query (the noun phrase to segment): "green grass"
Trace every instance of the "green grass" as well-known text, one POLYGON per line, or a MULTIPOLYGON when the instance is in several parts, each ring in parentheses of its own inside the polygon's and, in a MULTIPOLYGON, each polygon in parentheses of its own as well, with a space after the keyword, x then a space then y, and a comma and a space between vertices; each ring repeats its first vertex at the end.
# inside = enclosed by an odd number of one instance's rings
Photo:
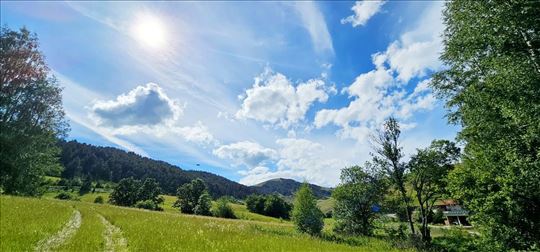
POLYGON ((317 205, 321 210, 325 214, 333 210, 335 204, 335 200, 331 197, 326 199, 317 200, 317 205))
MULTIPOLYGON (((394 251, 386 241, 373 238, 359 238, 358 247, 329 241, 319 238, 314 238, 298 233, 290 223, 264 219, 260 216, 252 216, 253 220, 233 220, 180 214, 176 212, 159 212, 89 203, 94 197, 81 198, 81 201, 63 201, 51 199, 41 199, 0 196, 1 203, 0 214, 1 218, 0 251, 15 251, 32 250, 38 241, 58 232, 68 220, 76 208, 82 215, 82 223, 76 234, 58 249, 62 251, 99 251, 104 249, 104 226, 98 214, 120 229, 130 251, 290 251, 394 251)), ((243 205, 233 204, 238 215, 249 214, 243 205)))
POLYGON ((39 241, 52 235, 61 230, 63 226, 69 219, 73 212, 72 202, 62 202, 54 200, 43 200, 28 198, 1 196, 0 201, 0 251, 30 251, 39 241))
POLYGON ((96 209, 100 207, 93 204, 77 204, 76 208, 81 212, 82 218, 82 223, 80 228, 72 239, 69 240, 57 250, 62 251, 102 251, 104 248, 104 241, 102 238, 102 234, 104 231, 104 227, 101 223, 100 218, 99 220, 96 209))

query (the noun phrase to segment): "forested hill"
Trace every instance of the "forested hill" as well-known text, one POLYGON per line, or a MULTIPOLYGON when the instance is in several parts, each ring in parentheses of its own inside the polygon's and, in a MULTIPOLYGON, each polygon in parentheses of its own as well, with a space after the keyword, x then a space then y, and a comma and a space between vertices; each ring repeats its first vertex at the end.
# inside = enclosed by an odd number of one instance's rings
MULTIPOLYGON (((266 181, 256 185, 252 186, 256 191, 262 194, 267 194, 276 192, 285 196, 293 196, 295 192, 299 189, 302 183, 296 181, 291 179, 277 178, 279 179, 274 179, 266 181)), ((317 185, 309 184, 316 198, 323 198, 331 196, 331 189, 318 186, 317 185)))
POLYGON ((176 194, 176 190, 179 186, 196 178, 200 178, 205 181, 212 196, 216 197, 228 195, 238 198, 242 198, 255 192, 252 188, 211 173, 200 171, 183 170, 179 167, 163 162, 144 157, 137 154, 110 147, 100 147, 73 141, 66 142, 62 141, 58 143, 62 149, 61 157, 60 159, 65 168, 61 176, 65 178, 84 177, 89 176, 93 180, 100 180, 117 182, 123 178, 132 177, 136 179, 151 178, 155 178, 159 183, 164 192, 172 195, 176 194))

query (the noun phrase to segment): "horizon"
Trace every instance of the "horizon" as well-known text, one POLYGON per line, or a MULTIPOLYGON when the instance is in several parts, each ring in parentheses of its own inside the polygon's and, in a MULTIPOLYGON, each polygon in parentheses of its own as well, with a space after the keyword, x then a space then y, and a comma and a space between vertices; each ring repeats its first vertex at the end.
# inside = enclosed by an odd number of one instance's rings
POLYGON ((1 2, 1 24, 12 29, 26 27, 37 35, 47 63, 63 88, 63 104, 71 129, 67 139, 99 146, 116 147, 171 164, 187 170, 200 170, 213 173, 245 185, 254 185, 271 179, 282 178, 304 181, 324 187, 334 187, 338 182, 341 168, 362 164, 370 158, 369 136, 388 116, 395 116, 402 125, 404 152, 409 155, 419 148, 428 146, 432 139, 454 139, 460 127, 446 123, 444 103, 437 99, 428 85, 431 74, 443 68, 438 56, 443 47, 440 35, 444 27, 441 20, 442 2, 363 2, 364 7, 352 2, 253 3, 137 2, 57 2, 1 2))

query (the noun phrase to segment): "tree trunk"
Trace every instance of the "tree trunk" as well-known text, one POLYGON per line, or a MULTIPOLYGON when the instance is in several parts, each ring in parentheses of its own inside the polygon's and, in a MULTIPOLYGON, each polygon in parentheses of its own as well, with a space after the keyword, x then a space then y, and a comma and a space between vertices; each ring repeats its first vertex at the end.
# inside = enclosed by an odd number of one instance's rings
POLYGON ((413 223, 411 210, 409 205, 409 201, 407 198, 406 191, 405 193, 405 188, 401 187, 400 190, 402 195, 402 199, 405 203, 406 207, 406 212, 410 228, 413 235, 415 234, 414 223, 413 223))

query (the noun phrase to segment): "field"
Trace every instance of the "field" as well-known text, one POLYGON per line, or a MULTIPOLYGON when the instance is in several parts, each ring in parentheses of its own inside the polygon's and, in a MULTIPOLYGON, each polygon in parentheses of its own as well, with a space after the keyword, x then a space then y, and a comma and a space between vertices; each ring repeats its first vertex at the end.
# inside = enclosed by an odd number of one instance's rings
POLYGON ((90 203, 96 195, 81 197, 81 201, 64 201, 46 198, 41 199, 6 196, 0 196, 0 251, 27 251, 31 250, 72 251, 231 251, 393 251, 390 245, 384 241, 374 238, 365 238, 361 245, 355 246, 328 241, 321 238, 314 238, 298 233, 290 222, 249 213, 242 204, 233 206, 238 216, 247 220, 234 220, 186 215, 181 214, 168 206, 173 198, 166 198, 165 211, 157 212, 90 203))

